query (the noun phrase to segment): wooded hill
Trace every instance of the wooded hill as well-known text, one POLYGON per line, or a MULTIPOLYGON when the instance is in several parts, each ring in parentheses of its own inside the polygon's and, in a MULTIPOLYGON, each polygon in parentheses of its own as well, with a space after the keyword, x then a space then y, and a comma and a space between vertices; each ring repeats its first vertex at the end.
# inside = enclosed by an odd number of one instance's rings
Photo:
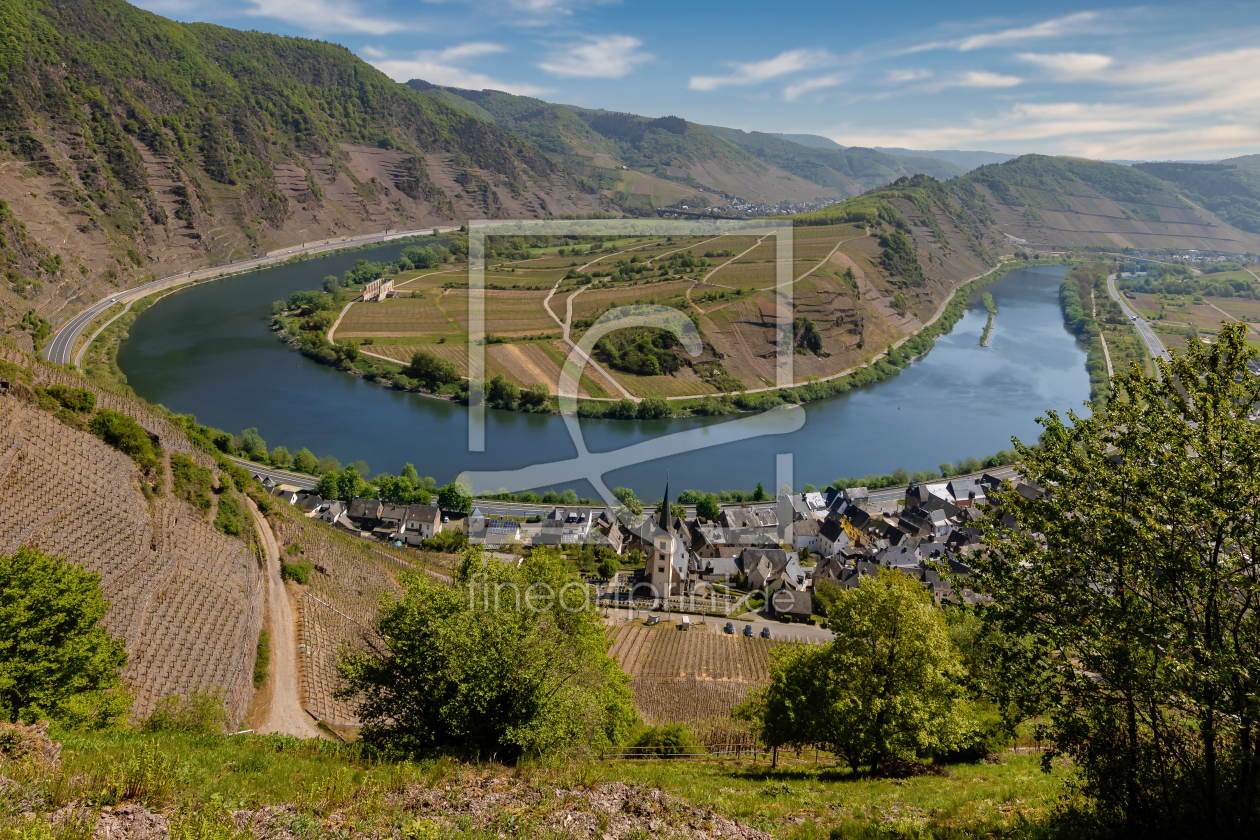
POLYGON ((751 202, 799 202, 852 196, 900 177, 921 173, 944 179, 964 173, 963 168, 938 160, 890 155, 866 148, 815 147, 771 134, 696 124, 677 117, 650 118, 631 114, 550 103, 543 100, 491 90, 475 91, 434 85, 422 80, 411 80, 408 85, 484 119, 532 143, 562 165, 598 183, 623 204, 667 204, 683 199, 700 206, 721 202, 720 196, 704 195, 715 191, 751 202), (621 167, 626 165, 634 174, 621 175, 621 167))
MULTIPOLYGON (((1024 155, 1009 162, 984 166, 946 184, 954 196, 979 196, 987 206, 993 231, 1027 241, 1023 248, 1054 249, 1088 247, 1110 249, 1195 249, 1242 253, 1260 253, 1260 236, 1232 225, 1199 202, 1204 199, 1179 183, 1162 180, 1143 168, 1072 158, 1024 155)), ((1231 204, 1221 211, 1249 225, 1243 213, 1231 204)))
POLYGON ((164 274, 304 241, 477 217, 535 217, 612 209, 560 170, 536 147, 471 115, 397 84, 338 45, 166 20, 117 0, 0 0, 0 190, 6 282, 0 292, 6 322, 30 307, 55 321, 58 308, 94 299, 147 273, 164 274))

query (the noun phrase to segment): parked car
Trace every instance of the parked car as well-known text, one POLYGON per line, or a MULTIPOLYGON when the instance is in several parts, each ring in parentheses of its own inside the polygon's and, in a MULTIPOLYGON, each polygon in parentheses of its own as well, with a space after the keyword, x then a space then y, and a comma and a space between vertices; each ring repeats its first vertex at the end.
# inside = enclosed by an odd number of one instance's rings
POLYGON ((752 624, 747 624, 743 631, 743 635, 747 637, 754 637, 754 632, 752 624))
POLYGON ((762 638, 767 639, 771 639, 771 634, 769 626, 763 628, 760 634, 762 638))
POLYGON ((734 627, 733 622, 728 621, 725 626, 724 630, 726 634, 734 634, 734 627))

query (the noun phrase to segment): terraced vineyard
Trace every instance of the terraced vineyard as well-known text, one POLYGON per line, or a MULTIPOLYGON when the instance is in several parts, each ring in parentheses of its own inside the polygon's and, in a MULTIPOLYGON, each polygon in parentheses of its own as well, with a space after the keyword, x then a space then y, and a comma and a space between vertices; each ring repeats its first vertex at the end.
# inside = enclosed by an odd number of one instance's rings
POLYGON ((333 697, 340 680, 335 667, 341 649, 346 646, 363 649, 378 638, 373 628, 380 598, 400 595, 399 577, 417 566, 417 558, 429 569, 444 567, 441 555, 419 554, 376 544, 306 518, 294 509, 283 506, 269 518, 283 552, 284 562, 310 564, 309 584, 297 599, 299 630, 299 665, 303 705, 318 719, 343 728, 359 726, 351 704, 333 697))
MULTIPOLYGON (((252 674, 258 634, 263 622, 264 576, 258 556, 244 540, 222 534, 188 503, 174 498, 168 482, 164 492, 147 499, 139 490, 140 477, 135 462, 88 433, 64 424, 52 414, 14 396, 0 396, 0 525, 0 553, 9 553, 24 545, 72 560, 99 574, 104 595, 111 605, 103 621, 110 633, 125 639, 129 659, 123 675, 134 691, 133 718, 144 718, 162 698, 199 691, 221 691, 231 720, 243 718, 253 693, 252 674)), ((166 453, 184 452, 202 466, 213 467, 211 459, 195 450, 182 432, 143 406, 105 392, 76 377, 42 363, 7 346, 0 346, 0 359, 32 370, 32 385, 64 384, 93 391, 99 408, 110 408, 131 417, 159 440, 166 453)))
POLYGON ((683 633, 672 625, 646 626, 636 623, 620 625, 610 630, 613 643, 610 652, 632 678, 631 686, 639 712, 650 723, 683 723, 709 745, 750 743, 751 736, 745 724, 730 717, 732 709, 746 698, 750 690, 767 682, 770 652, 787 642, 712 633, 701 629, 683 633))

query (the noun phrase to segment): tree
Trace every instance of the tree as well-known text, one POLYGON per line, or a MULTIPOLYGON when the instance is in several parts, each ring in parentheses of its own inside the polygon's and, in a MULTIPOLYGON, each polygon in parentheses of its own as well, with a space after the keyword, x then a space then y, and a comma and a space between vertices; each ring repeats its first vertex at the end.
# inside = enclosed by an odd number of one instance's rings
POLYGON ((1044 682, 1039 705, 1026 704, 1049 719, 1046 736, 1080 768, 1082 788, 1103 824, 1135 836, 1245 836, 1257 832, 1260 711, 1260 581, 1255 570, 1260 538, 1255 511, 1260 492, 1260 428, 1248 419, 1260 403, 1260 384, 1246 366, 1255 353, 1246 343, 1245 325, 1227 325, 1210 348, 1196 342, 1159 366, 1162 380, 1146 376, 1136 367, 1112 380, 1114 395, 1105 413, 1085 417, 1046 415, 1038 447, 1016 445, 1025 477, 1051 493, 995 492, 994 515, 985 522, 984 551, 973 555, 973 582, 995 598, 984 617, 1012 637, 1033 639, 1033 647, 1004 657, 1009 680, 1036 673, 1044 682))
POLYGON ((752 498, 753 502, 765 501, 768 497, 761 482, 758 482, 752 498))
POLYGON ((128 662, 124 639, 112 639, 100 624, 109 606, 99 590, 99 575, 61 559, 24 546, 10 556, 0 556, 0 718, 11 722, 19 720, 33 721, 46 716, 95 727, 108 725, 124 715, 131 701, 117 673, 128 662))
POLYGON ((410 364, 404 371, 407 376, 419 380, 428 387, 436 387, 456 381, 460 378, 454 363, 447 359, 441 358, 426 350, 420 350, 413 354, 410 364))
MULTIPOLYGON (((673 517, 686 518, 686 507, 676 501, 670 503, 670 509, 668 514, 673 517)), ((664 507, 665 501, 663 498, 656 506, 655 511, 658 521, 663 523, 667 514, 664 507)))
POLYGON ((615 554, 609 551, 603 554, 597 567, 597 571, 601 578, 610 579, 620 570, 620 564, 619 560, 615 554))
POLYGON ((472 508, 472 498, 465 487, 457 483, 450 483, 439 489, 437 493, 438 506, 444 511, 451 513, 470 513, 472 508))
POLYGON ((526 405, 534 407, 541 407, 547 405, 550 400, 550 393, 547 387, 541 383, 535 383, 530 385, 529 389, 520 395, 520 401, 522 405, 526 405))
POLYGON ((672 416, 672 410, 664 398, 660 397, 646 397, 637 407, 636 415, 638 419, 660 419, 667 418, 672 416))
POLYGON ((502 408, 513 408, 520 397, 520 389, 501 374, 498 374, 490 382, 487 391, 487 396, 490 402, 502 408))
POLYGON ((369 486, 354 466, 349 466, 338 476, 336 498, 347 501, 366 495, 369 486))
POLYGON ((770 746, 821 744, 844 759, 852 769, 873 768, 890 758, 951 750, 969 736, 972 725, 959 683, 964 676, 944 619, 919 581, 892 569, 882 569, 877 577, 865 577, 858 587, 833 593, 828 618, 836 639, 822 647, 788 648, 773 659, 769 685, 757 691, 739 713, 761 730, 763 740, 770 746))
POLYGON ((719 501, 717 496, 711 492, 703 496, 696 506, 696 512, 698 517, 709 522, 713 522, 717 520, 720 514, 719 501))
POLYGON ((340 280, 334 275, 330 275, 325 277, 322 283, 322 288, 324 292, 331 294, 335 294, 340 287, 340 280))
POLYGON ((321 474, 328 472, 340 472, 341 466, 338 460, 334 457, 330 455, 319 459, 316 464, 316 471, 321 474))
POLYGON ((325 499, 334 499, 339 498, 339 472, 328 471, 324 473, 319 479, 315 485, 314 492, 321 497, 325 499))
POLYGON ((280 467, 287 467, 293 460, 285 446, 277 446, 272 452, 270 456, 270 460, 273 465, 280 467))
POLYGON ((634 516, 640 516, 643 511, 643 506, 640 500, 638 500, 633 490, 629 488, 619 487, 613 490, 614 497, 634 516))
POLYGON ((399 475, 400 478, 410 482, 413 486, 418 488, 422 486, 422 480, 413 464, 409 463, 405 463, 399 475))
POLYGON ((318 465, 318 461, 308 449, 304 447, 297 452, 293 458, 293 468, 304 473, 313 473, 316 469, 318 465))
POLYGON ((624 739, 635 716, 625 674, 608 654, 609 642, 598 613, 585 598, 585 591, 555 550, 537 547, 520 567, 487 559, 479 549, 468 550, 454 572, 454 586, 437 583, 421 572, 405 574, 401 599, 383 605, 376 626, 380 641, 366 653, 347 649, 338 667, 346 683, 339 696, 357 702, 364 743, 398 753, 428 755, 442 751, 507 761, 525 754, 596 753, 624 739))

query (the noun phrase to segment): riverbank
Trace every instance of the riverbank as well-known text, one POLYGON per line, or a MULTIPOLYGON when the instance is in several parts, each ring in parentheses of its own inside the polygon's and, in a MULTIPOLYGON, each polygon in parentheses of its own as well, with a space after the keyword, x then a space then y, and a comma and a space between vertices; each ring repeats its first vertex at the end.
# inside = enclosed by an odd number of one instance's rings
POLYGON ((992 295, 986 291, 982 296, 982 300, 985 308, 988 313, 988 319, 980 340, 980 346, 987 347, 997 311, 992 295))

